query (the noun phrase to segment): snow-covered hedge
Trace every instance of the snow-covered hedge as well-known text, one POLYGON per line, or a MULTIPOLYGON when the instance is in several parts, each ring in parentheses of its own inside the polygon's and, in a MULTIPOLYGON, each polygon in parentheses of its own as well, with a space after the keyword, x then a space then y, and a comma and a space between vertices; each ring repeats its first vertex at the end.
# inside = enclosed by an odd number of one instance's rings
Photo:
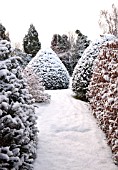
POLYGON ((102 36, 98 39, 93 42, 92 41, 88 47, 87 47, 82 56, 79 60, 73 72, 72 79, 72 89, 76 96, 81 99, 84 100, 86 99, 86 94, 90 80, 92 73, 92 69, 93 63, 95 59, 98 55, 100 50, 100 48, 103 44, 115 39, 117 38, 112 35, 104 35, 102 36))
POLYGON ((105 132, 108 142, 111 148, 112 149, 114 162, 118 165, 118 41, 116 42, 107 44, 107 46, 102 49, 99 55, 96 59, 93 68, 93 73, 91 81, 89 87, 88 86, 89 91, 87 95, 88 95, 91 106, 92 107, 94 116, 96 117, 102 130, 105 132))
POLYGON ((65 89, 69 87, 69 75, 67 70, 59 58, 54 51, 49 48, 49 49, 44 50, 40 50, 37 54, 30 62, 27 66, 27 67, 31 67, 36 74, 40 77, 41 76, 46 90, 47 89, 65 89))
MULTIPOLYGON (((3 60, 0 61, 0 169, 3 170, 21 170, 32 169, 32 165, 33 161, 36 156, 37 131, 37 129, 35 125, 36 123, 35 109, 33 105, 32 106, 33 101, 31 96, 26 88, 26 82, 25 84, 23 77, 22 79, 21 69, 15 57, 10 57, 10 58, 3 60)), ((4 58, 0 52, 0 58, 2 59, 4 58)), ((2 51, 1 47, 0 51, 2 51)))
POLYGON ((38 76, 34 73, 32 69, 27 67, 27 69, 26 67, 23 71, 24 74, 23 74, 25 78, 27 81, 27 87, 30 93, 31 95, 32 93, 32 95, 35 100, 35 102, 50 102, 50 100, 51 96, 48 94, 43 91, 45 91, 45 87, 43 85, 42 78, 38 76))

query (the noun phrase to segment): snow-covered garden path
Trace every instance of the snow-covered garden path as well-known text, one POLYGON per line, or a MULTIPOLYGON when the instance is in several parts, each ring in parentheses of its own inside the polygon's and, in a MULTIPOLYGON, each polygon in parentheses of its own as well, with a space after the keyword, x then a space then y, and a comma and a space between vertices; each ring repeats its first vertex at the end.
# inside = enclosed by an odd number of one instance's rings
POLYGON ((34 164, 34 170, 117 170, 117 166, 113 162, 111 156, 111 151, 106 143, 105 136, 101 130, 97 127, 96 121, 92 115, 89 109, 89 105, 84 102, 74 99, 71 95, 71 89, 65 90, 52 90, 47 92, 51 95, 51 104, 36 104, 40 107, 36 109, 38 120, 37 120, 39 131, 40 129, 38 146, 37 153, 37 158, 34 164))

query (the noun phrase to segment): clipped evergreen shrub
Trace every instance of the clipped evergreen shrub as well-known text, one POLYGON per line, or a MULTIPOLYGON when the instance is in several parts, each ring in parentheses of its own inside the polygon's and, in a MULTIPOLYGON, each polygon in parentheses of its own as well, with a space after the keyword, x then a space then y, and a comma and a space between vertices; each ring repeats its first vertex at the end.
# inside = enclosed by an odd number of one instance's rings
POLYGON ((68 72, 66 68, 59 58, 53 50, 49 48, 49 49, 44 50, 40 50, 37 54, 30 62, 27 66, 28 67, 32 68, 35 73, 41 78, 42 78, 43 82, 44 85, 46 90, 49 89, 65 89, 69 87, 69 76, 68 72))
POLYGON ((101 46, 105 43, 107 43, 112 40, 116 39, 116 37, 112 35, 102 35, 100 38, 90 43, 91 44, 87 47, 82 56, 79 60, 73 72, 72 79, 72 91, 73 91, 75 96, 82 100, 86 100, 86 91, 87 93, 89 83, 92 75, 93 69, 92 70, 93 63, 97 56, 98 56, 101 46))

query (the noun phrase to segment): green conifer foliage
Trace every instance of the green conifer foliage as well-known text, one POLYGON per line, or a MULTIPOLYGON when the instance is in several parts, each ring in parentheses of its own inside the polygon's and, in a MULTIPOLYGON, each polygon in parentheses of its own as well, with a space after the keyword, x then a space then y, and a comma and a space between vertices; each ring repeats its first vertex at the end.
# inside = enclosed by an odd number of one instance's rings
POLYGON ((29 30, 28 29, 28 34, 26 34, 23 40, 23 44, 24 52, 26 52, 28 54, 32 54, 32 57, 34 57, 41 48, 41 43, 39 42, 38 33, 35 28, 33 24, 31 24, 29 30))

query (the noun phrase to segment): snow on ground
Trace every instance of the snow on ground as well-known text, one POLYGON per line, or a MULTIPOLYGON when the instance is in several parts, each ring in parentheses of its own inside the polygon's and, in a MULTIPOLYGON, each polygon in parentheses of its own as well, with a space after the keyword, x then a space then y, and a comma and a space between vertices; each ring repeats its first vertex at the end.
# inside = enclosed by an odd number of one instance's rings
POLYGON ((97 126, 95 118, 92 115, 88 104, 82 101, 77 100, 72 97, 70 88, 65 90, 48 90, 48 93, 51 94, 51 103, 45 104, 36 104, 39 108, 36 107, 36 111, 38 118, 37 122, 40 131, 39 134, 39 139, 37 153, 37 158, 34 164, 34 170, 93 170, 117 170, 117 166, 113 163, 111 151, 109 147, 106 142, 104 133, 97 126))

